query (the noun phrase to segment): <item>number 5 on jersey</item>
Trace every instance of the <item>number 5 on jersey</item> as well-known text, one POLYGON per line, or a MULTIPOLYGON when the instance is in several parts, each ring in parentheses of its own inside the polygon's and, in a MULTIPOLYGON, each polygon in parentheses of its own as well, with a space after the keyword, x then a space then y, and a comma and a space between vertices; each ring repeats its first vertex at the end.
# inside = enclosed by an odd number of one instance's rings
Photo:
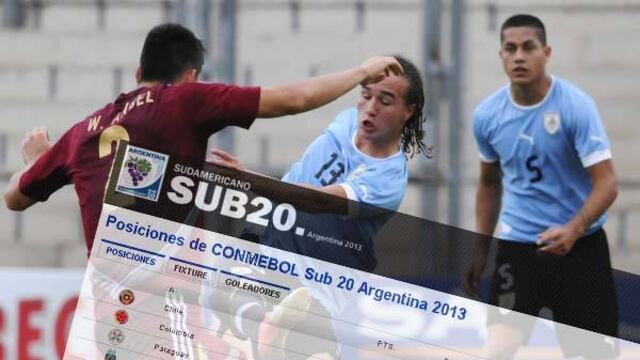
POLYGON ((537 182, 543 179, 543 175, 541 170, 540 167, 539 167, 534 164, 538 158, 538 156, 537 155, 533 155, 528 158, 527 157, 526 164, 527 170, 528 170, 532 173, 532 177, 530 178, 530 182, 533 183, 537 182))

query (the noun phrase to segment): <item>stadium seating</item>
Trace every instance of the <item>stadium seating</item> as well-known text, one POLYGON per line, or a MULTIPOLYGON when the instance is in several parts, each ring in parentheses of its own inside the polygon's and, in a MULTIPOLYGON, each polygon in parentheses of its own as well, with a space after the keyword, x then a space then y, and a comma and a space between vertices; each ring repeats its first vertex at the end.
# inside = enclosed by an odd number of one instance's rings
MULTIPOLYGON (((38 17, 29 12, 24 29, 0 29, 0 137, 6 138, 6 145, 0 147, 0 186, 5 186, 8 174, 21 167, 19 144, 23 133, 36 126, 47 125, 54 140, 72 124, 94 109, 113 99, 117 93, 135 86, 133 76, 144 36, 150 27, 166 20, 168 13, 161 0, 112 3, 101 13, 92 1, 48 1, 38 17)), ((422 28, 419 2, 407 0, 397 1, 394 9, 386 1, 367 0, 360 29, 354 3, 303 0, 295 28, 288 1, 239 1, 236 82, 243 85, 251 84, 270 85, 345 68, 357 64, 369 54, 400 53, 420 63, 422 54, 421 36, 422 28)), ((583 87, 596 99, 612 141, 618 175, 632 184, 640 183, 640 169, 637 158, 640 153, 640 129, 635 114, 640 113, 637 95, 640 91, 639 48, 626 41, 638 37, 637 14, 580 12, 570 18, 558 11, 545 13, 554 49, 551 70, 583 87)), ((75 196, 70 188, 52 198, 52 202, 24 215, 20 239, 15 237, 15 215, 0 208, 0 244, 12 244, 7 251, 0 252, 0 265, 78 266, 84 263, 84 250, 75 196)), ((506 81, 497 57, 497 31, 481 0, 469 1, 466 17, 463 87, 464 109, 464 141, 461 145, 464 184, 462 216, 464 228, 472 228, 475 179, 478 167, 469 118, 475 104, 506 81)), ((235 152, 248 166, 269 172, 280 171, 298 158, 307 144, 324 129, 338 111, 355 103, 358 92, 354 91, 336 103, 308 114, 282 119, 258 121, 250 132, 236 131, 235 152)), ((635 185, 624 189, 611 213, 609 228, 613 246, 617 248, 619 213, 626 210, 628 247, 637 250, 639 243, 632 235, 640 232, 640 189, 635 185)), ((421 185, 413 182, 408 191, 401 211, 420 216, 422 210, 421 185)), ((447 122, 440 121, 440 146, 436 151, 443 179, 447 178, 447 122)), ((446 186, 441 186, 439 205, 446 204, 446 186)), ((442 206, 438 220, 446 222, 446 209, 442 206)), ((419 171, 419 161, 413 161, 410 172, 419 171)), ((214 20, 211 34, 214 40, 218 31, 214 20)), ((443 23, 444 44, 450 32, 443 23)), ((557 0, 550 2, 559 6, 565 2, 557 0)), ((427 94, 435 90, 427 83, 427 94)), ((638 261, 636 256, 625 262, 638 261)))

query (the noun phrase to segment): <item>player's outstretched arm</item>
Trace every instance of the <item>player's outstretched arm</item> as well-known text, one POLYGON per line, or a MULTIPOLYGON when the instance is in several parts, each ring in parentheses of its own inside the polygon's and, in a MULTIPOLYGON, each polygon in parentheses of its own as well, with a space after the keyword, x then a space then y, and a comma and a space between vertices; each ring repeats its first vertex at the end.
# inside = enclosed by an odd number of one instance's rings
POLYGON ((5 204, 8 209, 15 211, 23 211, 31 206, 37 202, 33 200, 21 193, 19 189, 19 180, 23 172, 23 170, 12 175, 9 184, 6 189, 4 195, 5 204))
POLYGON ((359 66, 345 71, 312 78, 295 83, 270 87, 266 87, 261 90, 259 106, 257 117, 262 118, 276 117, 295 114, 311 110, 326 104, 345 94, 359 84, 378 82, 391 74, 400 75, 403 71, 402 67, 394 57, 371 57, 359 66))
POLYGON ((25 171, 30 168, 43 153, 50 149, 52 145, 49 140, 47 131, 45 127, 38 127, 26 133, 22 142, 21 151, 26 167, 25 169, 14 174, 11 178, 8 186, 4 194, 5 204, 10 210, 19 211, 25 210, 36 202, 20 192, 19 187, 20 178, 25 171))

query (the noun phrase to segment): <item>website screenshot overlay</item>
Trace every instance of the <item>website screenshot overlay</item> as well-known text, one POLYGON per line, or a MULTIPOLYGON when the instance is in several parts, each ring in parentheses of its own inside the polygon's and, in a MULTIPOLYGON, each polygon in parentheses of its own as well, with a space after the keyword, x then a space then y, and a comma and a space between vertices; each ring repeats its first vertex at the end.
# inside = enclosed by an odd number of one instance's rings
MULTIPOLYGON (((615 288, 598 291, 597 279, 590 274, 570 273, 564 259, 536 254, 532 264, 524 260, 530 246, 499 241, 459 229, 351 201, 254 174, 235 171, 122 143, 111 175, 100 220, 66 348, 64 359, 423 359, 454 360, 497 359, 640 359, 638 304, 638 276, 614 271, 615 288), (463 281, 468 269, 479 261, 486 263, 478 291, 470 291, 463 281), (580 276, 592 279, 590 288, 557 285, 567 276, 580 285, 580 276), (592 306, 566 306, 566 299, 587 298, 592 306), (492 249, 479 260, 478 243, 486 243, 492 249), (527 287, 534 281, 545 285, 535 294, 527 287)), ((586 253, 575 261, 588 261, 586 253)))

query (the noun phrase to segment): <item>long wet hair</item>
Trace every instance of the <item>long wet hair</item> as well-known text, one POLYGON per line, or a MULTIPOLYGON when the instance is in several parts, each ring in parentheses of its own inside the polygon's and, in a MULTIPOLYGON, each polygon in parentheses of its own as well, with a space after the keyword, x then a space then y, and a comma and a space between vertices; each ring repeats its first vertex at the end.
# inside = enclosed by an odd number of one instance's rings
POLYGON ((415 65, 405 58, 399 55, 393 55, 404 69, 403 77, 408 81, 408 87, 404 97, 406 104, 415 106, 414 111, 410 118, 406 122, 401 135, 401 148, 406 157, 412 158, 414 155, 422 153, 427 157, 431 158, 432 148, 427 146, 424 142, 424 134, 423 125, 425 121, 423 110, 425 101, 424 88, 421 74, 415 65))

